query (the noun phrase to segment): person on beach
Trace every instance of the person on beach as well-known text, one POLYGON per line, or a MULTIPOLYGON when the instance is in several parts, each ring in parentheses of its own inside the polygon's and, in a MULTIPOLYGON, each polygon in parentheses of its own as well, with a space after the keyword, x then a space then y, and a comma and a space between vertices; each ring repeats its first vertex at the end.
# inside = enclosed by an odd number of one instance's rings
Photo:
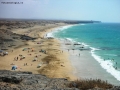
POLYGON ((3 52, 3 56, 8 55, 8 52, 3 52))
POLYGON ((35 57, 37 58, 39 56, 36 55, 35 57))
POLYGON ((22 58, 19 59, 22 60, 22 58))
POLYGON ((35 57, 33 61, 37 61, 37 57, 36 59, 35 57))
POLYGON ((18 56, 17 59, 18 61, 18 56))
POLYGON ((21 57, 22 57, 22 55, 18 55, 21 57))
POLYGON ((80 54, 79 55, 80 57, 80 54))

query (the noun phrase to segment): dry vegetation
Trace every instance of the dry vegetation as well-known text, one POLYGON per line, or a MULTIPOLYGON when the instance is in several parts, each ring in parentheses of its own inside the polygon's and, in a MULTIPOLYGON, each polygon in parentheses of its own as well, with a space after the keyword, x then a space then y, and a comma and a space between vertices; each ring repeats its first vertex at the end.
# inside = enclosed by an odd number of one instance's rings
POLYGON ((74 81, 67 86, 72 87, 79 88, 80 90, 84 90, 96 88, 102 88, 104 90, 112 88, 114 86, 111 84, 107 83, 107 81, 103 81, 99 79, 94 79, 96 80, 92 79, 89 79, 91 80, 87 79, 85 80, 78 80, 74 81))
MULTIPOLYGON (((46 56, 46 57, 42 59, 42 62, 46 64, 44 67, 37 71, 41 74, 46 74, 49 73, 47 74, 53 73, 57 70, 55 69, 58 69, 58 67, 55 63, 58 59, 54 56, 53 55, 49 56, 46 56), (54 64, 53 65, 53 63, 54 63, 54 64)), ((47 75, 47 76, 51 77, 48 75, 47 75)))

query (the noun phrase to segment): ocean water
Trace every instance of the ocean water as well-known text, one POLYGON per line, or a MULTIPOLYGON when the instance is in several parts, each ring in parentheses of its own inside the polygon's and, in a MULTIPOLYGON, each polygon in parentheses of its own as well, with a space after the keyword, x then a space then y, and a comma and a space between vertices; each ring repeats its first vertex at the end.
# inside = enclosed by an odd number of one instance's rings
POLYGON ((89 47, 91 50, 91 54, 98 62, 101 66, 103 68, 109 73, 115 77, 116 79, 120 81, 120 23, 97 23, 93 24, 82 24, 66 26, 58 28, 55 31, 51 33, 49 33, 49 36, 53 36, 60 39, 68 39, 72 42, 77 43, 75 42, 83 44, 85 46, 89 47))

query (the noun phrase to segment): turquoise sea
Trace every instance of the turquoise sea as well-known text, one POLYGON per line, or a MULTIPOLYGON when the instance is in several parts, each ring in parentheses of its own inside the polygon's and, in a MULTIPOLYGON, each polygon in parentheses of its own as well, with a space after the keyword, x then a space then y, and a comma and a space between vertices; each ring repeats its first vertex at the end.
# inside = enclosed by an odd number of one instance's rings
POLYGON ((76 42, 81 43, 90 48, 91 48, 91 54, 98 62, 101 66, 103 68, 109 73, 115 77, 116 79, 120 81, 120 23, 96 23, 92 24, 81 24, 68 26, 64 26, 56 29, 55 31, 48 35, 51 35, 57 38, 62 39, 68 39, 72 42, 76 42))

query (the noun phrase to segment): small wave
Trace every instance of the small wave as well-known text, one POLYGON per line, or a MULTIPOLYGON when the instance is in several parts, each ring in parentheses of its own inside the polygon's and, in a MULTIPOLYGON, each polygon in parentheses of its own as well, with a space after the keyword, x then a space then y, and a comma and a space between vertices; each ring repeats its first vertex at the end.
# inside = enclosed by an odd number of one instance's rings
POLYGON ((73 26, 76 26, 74 25, 69 25, 67 26, 63 26, 56 29, 57 30, 61 30, 59 31, 67 29, 73 26))
POLYGON ((86 46, 87 48, 89 45, 83 42, 82 41, 82 45, 86 46))
POLYGON ((99 47, 103 50, 108 50, 112 48, 109 47, 99 47))
POLYGON ((112 56, 116 56, 118 55, 112 54, 105 54, 103 55, 112 56))
POLYGON ((67 42, 71 42, 73 44, 79 44, 83 46, 88 47, 89 45, 85 43, 81 42, 83 43, 77 41, 76 39, 69 38, 65 38, 63 39, 67 42))
POLYGON ((66 38, 64 39, 70 42, 75 43, 76 41, 74 39, 70 38, 66 38))
POLYGON ((82 25, 87 25, 85 24, 79 24, 82 25))
POLYGON ((90 47, 92 52, 96 51, 97 50, 101 50, 101 49, 90 47))
POLYGON ((92 56, 99 62, 102 67, 103 68, 109 73, 115 77, 116 79, 120 81, 120 71, 116 70, 113 66, 114 66, 113 62, 110 60, 106 60, 104 61, 101 57, 96 55, 95 52, 95 50, 99 50, 100 49, 93 48, 91 47, 92 50, 91 51, 92 56))
POLYGON ((67 38, 65 39, 71 42, 74 42, 74 40, 70 38, 67 38))
POLYGON ((54 37, 54 33, 59 32, 59 31, 67 29, 73 26, 76 26, 74 25, 66 25, 68 26, 64 26, 56 28, 50 32, 48 34, 47 32, 47 37, 54 37))

